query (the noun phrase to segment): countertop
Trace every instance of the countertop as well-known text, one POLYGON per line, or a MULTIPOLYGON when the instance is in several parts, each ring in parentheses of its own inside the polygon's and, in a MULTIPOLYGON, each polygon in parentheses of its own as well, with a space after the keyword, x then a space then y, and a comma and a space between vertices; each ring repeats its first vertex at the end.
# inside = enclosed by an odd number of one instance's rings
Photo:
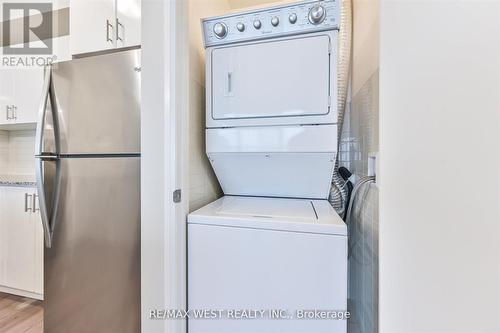
POLYGON ((36 185, 35 175, 1 175, 0 173, 0 186, 14 186, 31 187, 35 187, 36 185))

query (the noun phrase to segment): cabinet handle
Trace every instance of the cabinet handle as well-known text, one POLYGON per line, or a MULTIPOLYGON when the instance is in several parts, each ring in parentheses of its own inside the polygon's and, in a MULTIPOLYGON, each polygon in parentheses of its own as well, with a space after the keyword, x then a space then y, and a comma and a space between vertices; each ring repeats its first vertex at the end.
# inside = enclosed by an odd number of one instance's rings
POLYGON ((113 42, 113 41, 110 37, 110 28, 111 30, 113 29, 113 25, 108 21, 110 20, 106 20, 106 41, 109 42, 113 42))
POLYGON ((33 196, 27 193, 25 193, 25 212, 32 212, 32 208, 28 206, 29 198, 31 199, 32 197, 33 196))
POLYGON ((123 38, 121 38, 119 33, 120 29, 120 26, 124 31, 124 27, 122 23, 120 23, 118 17, 116 20, 116 39, 122 42, 123 42, 123 38))
POLYGON ((13 110, 13 105, 7 105, 6 108, 6 119, 9 120, 15 119, 14 118, 11 114, 14 114, 10 112, 14 111, 13 110))
POLYGON ((33 199, 32 204, 32 211, 35 212, 39 211, 41 209, 37 208, 37 204, 36 204, 38 199, 38 195, 35 193, 34 192, 32 199, 33 199))
POLYGON ((12 106, 13 114, 12 119, 17 119, 17 106, 13 105, 12 106))

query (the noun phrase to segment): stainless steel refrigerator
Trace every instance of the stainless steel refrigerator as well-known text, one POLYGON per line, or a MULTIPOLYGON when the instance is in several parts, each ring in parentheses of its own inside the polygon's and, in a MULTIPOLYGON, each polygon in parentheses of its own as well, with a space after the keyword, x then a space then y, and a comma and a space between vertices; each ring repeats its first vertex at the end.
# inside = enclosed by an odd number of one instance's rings
POLYGON ((140 333, 140 50, 130 50, 116 53, 85 58, 55 64, 45 70, 45 79, 36 136, 36 171, 39 200, 45 238, 44 269, 44 333, 140 333))

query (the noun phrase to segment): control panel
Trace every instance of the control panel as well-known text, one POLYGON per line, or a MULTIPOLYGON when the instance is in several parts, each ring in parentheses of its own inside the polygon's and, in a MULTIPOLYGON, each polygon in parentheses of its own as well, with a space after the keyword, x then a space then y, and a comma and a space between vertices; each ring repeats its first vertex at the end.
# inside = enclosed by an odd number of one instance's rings
POLYGON ((204 19, 202 21, 205 45, 206 47, 231 43, 279 37, 319 31, 339 29, 340 21, 340 0, 323 0, 321 1, 305 1, 294 4, 273 7, 260 10, 204 19))

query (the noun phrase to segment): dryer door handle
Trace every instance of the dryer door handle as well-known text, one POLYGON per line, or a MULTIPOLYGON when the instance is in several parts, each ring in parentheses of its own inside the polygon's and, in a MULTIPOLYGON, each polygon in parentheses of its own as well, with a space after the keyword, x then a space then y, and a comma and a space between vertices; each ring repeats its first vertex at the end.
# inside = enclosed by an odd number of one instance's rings
POLYGON ((226 83, 226 96, 234 96, 233 75, 234 76, 233 72, 227 72, 226 83))

